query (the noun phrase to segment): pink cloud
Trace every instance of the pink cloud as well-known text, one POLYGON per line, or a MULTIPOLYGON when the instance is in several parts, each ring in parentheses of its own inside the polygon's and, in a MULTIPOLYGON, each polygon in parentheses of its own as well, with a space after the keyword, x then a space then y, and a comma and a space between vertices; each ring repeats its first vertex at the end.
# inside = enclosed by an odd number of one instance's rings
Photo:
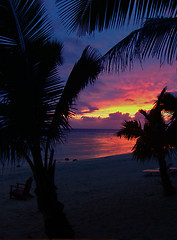
POLYGON ((77 102, 79 106, 79 101, 86 102, 99 108, 102 106, 116 106, 130 104, 140 104, 143 106, 150 103, 154 104, 153 103, 154 100, 164 87, 167 86, 169 91, 175 91, 177 87, 176 80, 176 71, 175 67, 167 65, 160 68, 158 63, 154 64, 145 66, 143 70, 139 67, 135 68, 130 72, 126 72, 118 74, 102 74, 96 82, 94 86, 88 87, 83 91, 81 93, 77 102))

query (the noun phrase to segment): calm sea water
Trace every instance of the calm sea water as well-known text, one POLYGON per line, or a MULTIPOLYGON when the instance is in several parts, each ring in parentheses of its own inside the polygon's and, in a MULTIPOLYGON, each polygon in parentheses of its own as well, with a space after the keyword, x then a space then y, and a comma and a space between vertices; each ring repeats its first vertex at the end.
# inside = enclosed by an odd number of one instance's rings
POLYGON ((82 160, 86 159, 102 157, 114 155, 128 153, 130 153, 135 141, 129 141, 123 138, 119 139, 116 135, 116 130, 104 129, 75 129, 66 134, 66 140, 63 144, 59 144, 56 146, 55 153, 55 157, 57 161, 65 161, 65 158, 70 158, 68 159, 72 161, 73 159, 82 160))
MULTIPOLYGON (((65 142, 62 144, 57 144, 55 148, 55 154, 54 158, 59 162, 66 162, 65 158, 68 158, 71 162, 75 159, 80 160, 103 157, 122 154, 129 153, 131 152, 131 150, 135 143, 135 140, 128 141, 124 138, 120 138, 116 136, 116 130, 102 129, 104 130, 98 129, 75 129, 65 134, 65 142)), ((20 160, 19 165, 22 166, 28 166, 27 162, 21 162, 20 160)), ((13 167, 5 161, 5 167, 13 167)), ((17 161, 14 166, 14 167, 18 165, 17 161)), ((0 169, 3 167, 0 163, 0 169)), ((177 155, 177 151, 176 153, 175 157, 177 155)))

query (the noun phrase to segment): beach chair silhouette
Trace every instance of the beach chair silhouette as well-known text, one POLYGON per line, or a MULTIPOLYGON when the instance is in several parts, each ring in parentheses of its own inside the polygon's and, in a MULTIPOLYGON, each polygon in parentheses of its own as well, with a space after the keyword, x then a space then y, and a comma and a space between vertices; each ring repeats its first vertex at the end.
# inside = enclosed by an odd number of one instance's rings
POLYGON ((29 179, 28 178, 25 184, 21 183, 16 183, 16 185, 11 185, 10 188, 10 198, 14 198, 22 200, 26 200, 28 197, 32 197, 33 196, 29 193, 32 185, 32 182, 33 180, 31 176, 29 179))

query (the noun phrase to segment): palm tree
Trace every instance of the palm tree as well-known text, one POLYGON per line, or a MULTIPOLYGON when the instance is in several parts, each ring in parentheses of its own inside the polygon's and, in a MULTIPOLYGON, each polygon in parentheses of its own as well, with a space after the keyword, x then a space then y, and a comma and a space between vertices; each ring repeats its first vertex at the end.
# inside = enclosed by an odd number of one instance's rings
POLYGON ((69 118, 73 116, 73 105, 80 91, 88 85, 93 83, 102 69, 100 55, 93 49, 90 46, 86 47, 79 61, 75 64, 71 73, 65 85, 65 87, 58 74, 58 69, 62 63, 61 50, 62 52, 62 44, 58 42, 50 40, 52 36, 52 26, 47 17, 46 10, 39 0, 2 0, 0 6, 0 48, 1 52, 0 81, 0 155, 1 161, 7 160, 14 162, 20 159, 25 159, 28 163, 32 171, 36 184, 36 191, 38 206, 44 218, 45 226, 45 232, 49 238, 72 238, 74 234, 72 229, 63 211, 63 204, 58 201, 54 177, 55 168, 54 151, 55 143, 61 140, 64 130, 70 129, 68 122, 69 118))
POLYGON ((152 0, 148 1, 144 0, 126 0, 128 1, 120 0, 72 0, 74 1, 66 0, 56 0, 59 10, 59 14, 62 20, 66 27, 72 31, 76 31, 80 34, 92 34, 95 30, 100 31, 107 29, 114 28, 118 28, 126 23, 130 24, 130 20, 133 20, 135 24, 141 23, 147 18, 151 18, 157 16, 162 16, 166 14, 171 15, 175 15, 176 13, 177 1, 172 1, 158 0, 154 1, 152 0))
POLYGON ((161 65, 165 62, 172 64, 176 60, 177 56, 177 18, 168 17, 170 18, 155 18, 146 20, 142 27, 134 31, 107 52, 103 57, 105 62, 105 66, 108 71, 114 71, 125 70, 133 67, 133 63, 138 59, 141 63, 149 57, 156 58, 159 60, 161 65))
POLYGON ((137 139, 136 143, 133 148, 133 153, 134 157, 142 161, 155 157, 158 161, 160 168, 160 174, 162 182, 165 195, 171 195, 176 194, 176 189, 172 185, 168 175, 167 167, 165 157, 170 154, 170 151, 172 147, 169 140, 170 136, 168 132, 168 126, 165 122, 162 116, 161 111, 162 111, 161 104, 161 100, 164 94, 165 88, 158 98, 158 100, 151 111, 148 114, 145 110, 140 110, 140 113, 144 115, 145 119, 145 123, 143 127, 139 121, 135 120, 125 121, 123 125, 123 129, 116 134, 120 137, 123 136, 128 139, 133 139, 133 138, 137 139))
POLYGON ((131 0, 127 1, 121 0, 115 0, 111 1, 105 0, 81 0, 77 1, 61 0, 56 0, 59 8, 59 14, 65 26, 72 31, 77 31, 78 34, 82 35, 87 34, 91 34, 95 31, 101 31, 105 29, 118 28, 126 23, 129 24, 131 19, 135 23, 143 24, 140 28, 134 31, 108 51, 103 57, 106 69, 109 71, 115 71, 124 70, 127 68, 132 68, 134 60, 137 59, 141 61, 150 56, 157 57, 162 64, 166 60, 171 64, 176 58, 177 40, 176 42, 177 22, 176 14, 177 12, 177 1, 161 1, 159 0, 155 1, 137 0, 139 1, 131 0))

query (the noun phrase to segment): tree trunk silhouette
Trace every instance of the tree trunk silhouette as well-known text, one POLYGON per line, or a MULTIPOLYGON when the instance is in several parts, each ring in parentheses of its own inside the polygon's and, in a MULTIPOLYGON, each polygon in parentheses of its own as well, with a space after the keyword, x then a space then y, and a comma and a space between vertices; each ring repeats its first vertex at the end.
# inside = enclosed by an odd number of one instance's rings
POLYGON ((165 159, 165 157, 161 154, 160 156, 159 154, 158 160, 160 168, 160 176, 161 178, 164 191, 164 195, 168 196, 173 195, 177 193, 176 190, 172 184, 170 180, 167 167, 165 159))
POLYGON ((57 196, 56 187, 54 181, 55 166, 55 162, 53 160, 53 155, 47 165, 43 165, 42 158, 40 151, 37 147, 33 153, 33 157, 35 168, 33 169, 33 173, 36 184, 36 188, 35 192, 37 196, 37 199, 38 207, 44 218, 45 228, 45 232, 47 236, 51 239, 52 238, 73 238, 74 236, 74 232, 66 217, 64 212, 63 211, 64 205, 58 201, 57 196))
POLYGON ((55 175, 50 175, 52 174, 45 170, 47 169, 41 169, 40 172, 35 173, 36 187, 36 191, 38 206, 44 218, 45 226, 45 231, 46 235, 50 238, 72 238, 74 237, 74 233, 72 228, 69 223, 63 211, 64 205, 57 200, 57 197, 56 188, 53 181, 55 175))

